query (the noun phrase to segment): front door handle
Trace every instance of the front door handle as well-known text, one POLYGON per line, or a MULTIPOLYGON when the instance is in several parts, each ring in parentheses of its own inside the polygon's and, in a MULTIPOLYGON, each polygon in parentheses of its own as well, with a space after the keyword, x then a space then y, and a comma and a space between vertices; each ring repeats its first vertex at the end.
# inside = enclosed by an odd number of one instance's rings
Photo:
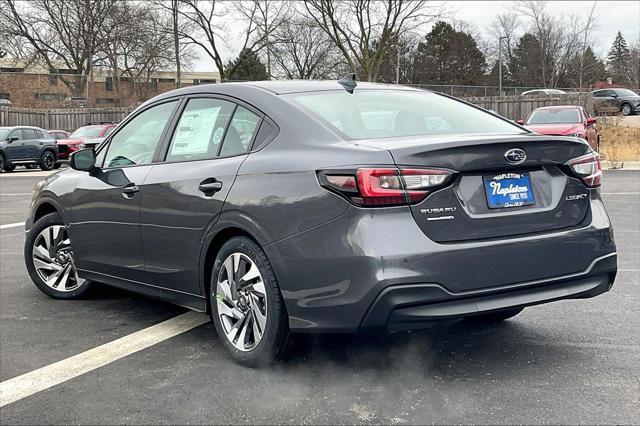
POLYGON ((198 189, 206 195, 211 197, 215 193, 221 190, 223 186, 222 182, 218 181, 214 178, 208 178, 200 183, 198 189))
POLYGON ((130 183, 122 189, 122 193, 123 197, 127 199, 131 199, 135 194, 139 192, 139 187, 133 183, 130 183))

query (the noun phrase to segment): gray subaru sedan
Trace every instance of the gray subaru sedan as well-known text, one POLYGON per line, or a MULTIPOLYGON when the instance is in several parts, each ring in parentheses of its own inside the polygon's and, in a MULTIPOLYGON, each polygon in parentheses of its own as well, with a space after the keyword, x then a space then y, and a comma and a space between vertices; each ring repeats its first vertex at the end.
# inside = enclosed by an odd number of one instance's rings
POLYGON ((95 281, 131 290, 210 314, 218 334, 233 358, 247 365, 263 365, 283 355, 291 333, 393 331, 421 328, 440 320, 461 319, 485 324, 510 318, 530 306, 553 301, 593 297, 611 289, 617 269, 613 231, 599 192, 602 174, 599 154, 578 138, 537 135, 512 122, 454 98, 413 88, 356 82, 353 74, 339 81, 278 81, 205 85, 171 91, 147 101, 122 122, 97 150, 82 150, 73 154, 69 167, 37 184, 26 227, 25 261, 31 277, 39 290, 56 299, 80 298, 95 281))

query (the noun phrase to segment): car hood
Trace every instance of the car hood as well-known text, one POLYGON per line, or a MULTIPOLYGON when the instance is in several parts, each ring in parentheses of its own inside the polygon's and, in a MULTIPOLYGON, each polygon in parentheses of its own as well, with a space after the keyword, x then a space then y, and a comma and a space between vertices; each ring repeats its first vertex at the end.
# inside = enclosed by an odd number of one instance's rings
POLYGON ((575 133, 579 133, 584 132, 584 126, 580 123, 565 123, 561 124, 525 124, 525 127, 535 132, 540 134, 551 135, 569 135, 575 133))
POLYGON ((74 138, 72 139, 62 139, 57 141, 57 144, 60 145, 76 145, 84 142, 86 140, 83 138, 74 138))

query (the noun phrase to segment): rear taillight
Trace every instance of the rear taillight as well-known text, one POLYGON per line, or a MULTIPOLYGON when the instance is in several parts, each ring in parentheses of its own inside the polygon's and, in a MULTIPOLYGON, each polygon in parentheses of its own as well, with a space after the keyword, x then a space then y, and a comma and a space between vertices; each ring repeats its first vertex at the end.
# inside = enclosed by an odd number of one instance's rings
POLYGON ((360 168, 356 170, 326 170, 318 172, 318 177, 321 185, 326 188, 343 196, 358 206, 367 207, 375 207, 414 204, 421 201, 432 191, 446 184, 452 175, 452 171, 437 169, 409 169, 387 168, 360 168))
POLYGON ((576 175, 582 179, 586 186, 591 187, 598 187, 601 185, 602 171, 600 156, 597 152, 592 152, 583 156, 573 159, 566 163, 576 175))

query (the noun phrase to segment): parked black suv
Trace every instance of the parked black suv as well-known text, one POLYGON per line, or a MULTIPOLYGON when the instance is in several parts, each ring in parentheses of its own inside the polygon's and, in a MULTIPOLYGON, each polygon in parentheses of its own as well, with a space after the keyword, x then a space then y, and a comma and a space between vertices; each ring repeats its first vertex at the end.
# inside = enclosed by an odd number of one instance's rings
POLYGON ((640 95, 628 89, 618 88, 611 89, 605 89, 593 91, 594 107, 596 114, 611 113, 617 114, 619 112, 626 116, 632 115, 640 112, 640 95))
POLYGON ((40 128, 25 126, 16 126, 14 127, 0 127, 0 171, 13 171, 17 165, 21 165, 28 166, 35 165, 39 166, 42 170, 47 171, 60 166, 56 164, 57 148, 55 141, 47 132, 40 128))

